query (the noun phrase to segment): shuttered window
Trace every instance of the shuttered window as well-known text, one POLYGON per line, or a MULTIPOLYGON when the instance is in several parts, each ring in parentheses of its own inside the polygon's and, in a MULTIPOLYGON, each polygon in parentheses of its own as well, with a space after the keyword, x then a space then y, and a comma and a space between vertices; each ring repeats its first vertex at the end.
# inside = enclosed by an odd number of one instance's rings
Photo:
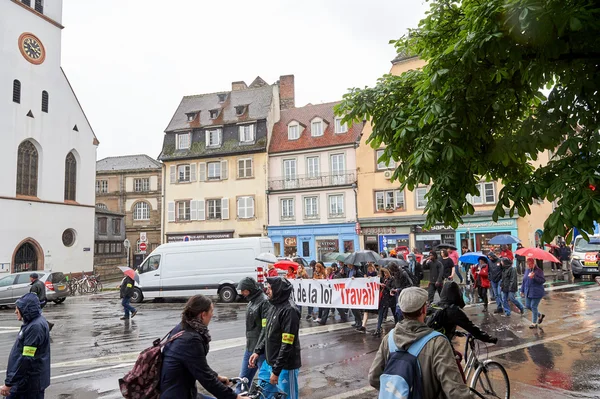
POLYGON ((49 101, 49 96, 47 91, 43 91, 42 94, 42 112, 48 113, 49 101))
POLYGON ((14 80, 13 83, 13 102, 18 103, 20 104, 21 96, 21 84, 19 80, 14 80))

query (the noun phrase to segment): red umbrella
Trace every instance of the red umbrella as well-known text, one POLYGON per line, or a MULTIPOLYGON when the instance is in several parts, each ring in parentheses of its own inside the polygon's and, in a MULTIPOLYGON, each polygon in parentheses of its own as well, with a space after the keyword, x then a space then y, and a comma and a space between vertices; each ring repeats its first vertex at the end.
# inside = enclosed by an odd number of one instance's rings
POLYGON ((544 245, 549 247, 553 249, 558 248, 560 248, 557 245, 549 243, 548 243, 544 244, 544 245))
POLYGON ((296 271, 299 267, 298 263, 288 260, 282 260, 274 264, 274 267, 281 270, 287 271, 290 267, 295 269, 296 271))
POLYGON ((539 248, 523 248, 516 251, 516 255, 524 256, 530 258, 549 261, 556 263, 561 263, 555 256, 544 250, 539 248))

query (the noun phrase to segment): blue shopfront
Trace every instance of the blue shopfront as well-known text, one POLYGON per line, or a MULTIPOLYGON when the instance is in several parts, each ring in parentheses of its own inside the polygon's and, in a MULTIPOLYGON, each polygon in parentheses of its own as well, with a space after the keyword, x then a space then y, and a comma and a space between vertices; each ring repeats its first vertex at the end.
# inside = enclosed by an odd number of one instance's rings
POLYGON ((268 227, 268 236, 273 240, 275 256, 281 256, 292 257, 296 256, 301 257, 310 262, 311 260, 320 261, 324 260, 323 255, 330 252, 353 252, 359 249, 358 235, 356 233, 356 227, 355 223, 347 223, 343 224, 333 224, 298 226, 272 226, 268 227))
MULTIPOLYGON (((512 218, 499 219, 496 223, 492 219, 470 220, 465 223, 460 225, 456 230, 456 246, 460 249, 466 246, 469 250, 486 253, 493 249, 496 245, 489 244, 490 239, 497 235, 504 234, 509 234, 518 237, 518 233, 517 220, 512 218)), ((516 245, 513 245, 513 251, 516 249, 516 245)))

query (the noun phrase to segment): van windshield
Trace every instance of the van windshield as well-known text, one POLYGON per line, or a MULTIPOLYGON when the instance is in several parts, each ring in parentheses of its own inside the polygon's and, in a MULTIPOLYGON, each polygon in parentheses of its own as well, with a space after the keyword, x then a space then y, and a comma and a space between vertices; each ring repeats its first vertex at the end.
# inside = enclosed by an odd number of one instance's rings
POLYGON ((574 249, 575 252, 596 252, 600 251, 600 237, 590 237, 590 242, 581 237, 580 237, 576 239, 574 249))

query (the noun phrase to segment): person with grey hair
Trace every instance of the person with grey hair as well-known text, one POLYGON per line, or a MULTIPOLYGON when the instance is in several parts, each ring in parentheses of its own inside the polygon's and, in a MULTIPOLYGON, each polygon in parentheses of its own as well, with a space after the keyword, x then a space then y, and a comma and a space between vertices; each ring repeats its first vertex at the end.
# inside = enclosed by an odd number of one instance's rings
POLYGON ((428 294, 426 290, 416 287, 411 287, 403 290, 400 294, 398 302, 405 319, 400 322, 383 339, 368 374, 369 384, 380 391, 380 379, 391 355, 390 342, 398 349, 408 351, 411 345, 425 339, 426 341, 416 356, 421 370, 423 398, 428 399, 443 397, 458 399, 475 398, 468 386, 464 384, 449 340, 441 334, 432 334, 433 330, 425 324, 427 308, 428 294))

